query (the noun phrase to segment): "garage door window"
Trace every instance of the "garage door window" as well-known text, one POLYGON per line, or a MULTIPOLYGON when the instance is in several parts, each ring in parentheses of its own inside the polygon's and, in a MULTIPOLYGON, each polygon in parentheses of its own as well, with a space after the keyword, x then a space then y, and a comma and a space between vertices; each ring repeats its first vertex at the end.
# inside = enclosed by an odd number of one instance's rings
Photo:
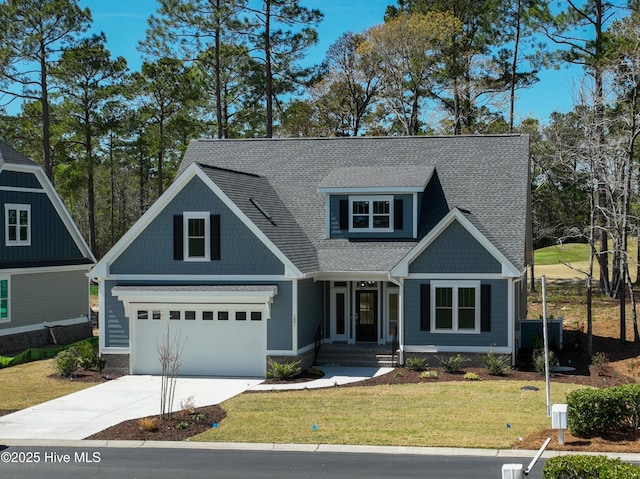
POLYGON ((196 318, 196 312, 194 311, 185 311, 185 320, 195 320, 196 318))
POLYGON ((235 317, 236 321, 246 321, 247 317, 247 314, 248 313, 239 311, 235 313, 235 317))
POLYGON ((157 310, 153 310, 155 311, 152 311, 152 319, 155 320, 161 320, 161 311, 157 310))
POLYGON ((146 310, 138 310, 137 313, 137 319, 140 320, 147 320, 148 318, 148 311, 146 310))
POLYGON ((254 321, 261 321, 262 319, 262 312, 258 311, 253 311, 255 312, 251 312, 251 320, 254 321))
POLYGON ((213 311, 203 311, 202 315, 202 319, 206 321, 211 321, 214 319, 214 315, 213 311))
POLYGON ((181 311, 172 310, 169 314, 169 319, 172 320, 180 320, 181 318, 181 311))
POLYGON ((218 320, 221 321, 227 321, 229 318, 229 313, 226 311, 219 311, 218 314, 218 320))

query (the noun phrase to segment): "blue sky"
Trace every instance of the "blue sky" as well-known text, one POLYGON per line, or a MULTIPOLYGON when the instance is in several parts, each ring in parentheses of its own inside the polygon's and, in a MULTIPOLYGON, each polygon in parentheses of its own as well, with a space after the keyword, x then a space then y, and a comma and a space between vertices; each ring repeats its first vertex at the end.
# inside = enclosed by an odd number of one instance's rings
MULTIPOLYGON (((148 17, 158 8, 155 0, 79 0, 80 5, 91 9, 93 17, 93 30, 97 32, 102 31, 106 34, 109 49, 114 56, 124 56, 132 70, 138 70, 141 63, 141 56, 136 49, 137 43, 145 37, 148 17)), ((330 45, 344 32, 349 31, 358 32, 383 21, 383 16, 387 5, 394 4, 395 0, 302 0, 302 5, 321 10, 324 14, 324 19, 319 28, 319 43, 309 54, 309 60, 319 64, 330 45)), ((528 116, 537 117, 545 124, 550 114, 555 111, 565 112, 571 110, 573 101, 572 91, 582 75, 578 68, 564 69, 541 72, 539 82, 532 88, 519 91, 516 105, 517 121, 528 116)), ((503 116, 508 117, 507 105, 503 116)))

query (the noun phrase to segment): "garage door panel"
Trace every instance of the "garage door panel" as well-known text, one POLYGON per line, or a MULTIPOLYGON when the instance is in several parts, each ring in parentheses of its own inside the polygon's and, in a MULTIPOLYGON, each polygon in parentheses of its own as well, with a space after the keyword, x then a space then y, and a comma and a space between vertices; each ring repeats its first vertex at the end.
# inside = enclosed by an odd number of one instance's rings
MULTIPOLYGON (((179 337, 182 350, 180 376, 202 375, 213 376, 255 376, 264 377, 266 370, 266 320, 263 313, 261 321, 251 321, 251 310, 247 310, 247 320, 241 321, 235 320, 235 314, 229 314, 229 320, 202 320, 203 314, 198 314, 195 320, 184 320, 184 313, 181 320, 168 320, 169 314, 163 314, 163 320, 135 320, 135 334, 133 356, 133 372, 137 374, 161 374, 161 365, 158 358, 157 345, 162 342, 168 327, 171 340, 177 341, 179 337)), ((184 305, 180 309, 189 310, 189 305, 184 305)))

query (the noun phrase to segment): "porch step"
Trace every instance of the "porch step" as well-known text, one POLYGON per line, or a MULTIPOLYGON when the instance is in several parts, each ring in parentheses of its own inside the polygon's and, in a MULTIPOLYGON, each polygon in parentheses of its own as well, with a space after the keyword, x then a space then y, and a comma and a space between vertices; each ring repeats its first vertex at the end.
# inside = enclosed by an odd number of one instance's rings
POLYGON ((395 367, 397 360, 397 354, 391 354, 391 346, 374 346, 323 344, 321 347, 315 362, 317 366, 339 366, 362 367, 395 367))

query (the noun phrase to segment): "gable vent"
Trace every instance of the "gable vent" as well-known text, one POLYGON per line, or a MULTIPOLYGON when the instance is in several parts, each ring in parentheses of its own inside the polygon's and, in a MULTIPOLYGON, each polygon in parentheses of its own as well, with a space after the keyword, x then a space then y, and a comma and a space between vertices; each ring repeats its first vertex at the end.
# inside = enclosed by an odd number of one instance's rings
POLYGON ((276 224, 271 215, 253 198, 249 198, 249 200, 254 207, 272 224, 276 227, 276 224))

